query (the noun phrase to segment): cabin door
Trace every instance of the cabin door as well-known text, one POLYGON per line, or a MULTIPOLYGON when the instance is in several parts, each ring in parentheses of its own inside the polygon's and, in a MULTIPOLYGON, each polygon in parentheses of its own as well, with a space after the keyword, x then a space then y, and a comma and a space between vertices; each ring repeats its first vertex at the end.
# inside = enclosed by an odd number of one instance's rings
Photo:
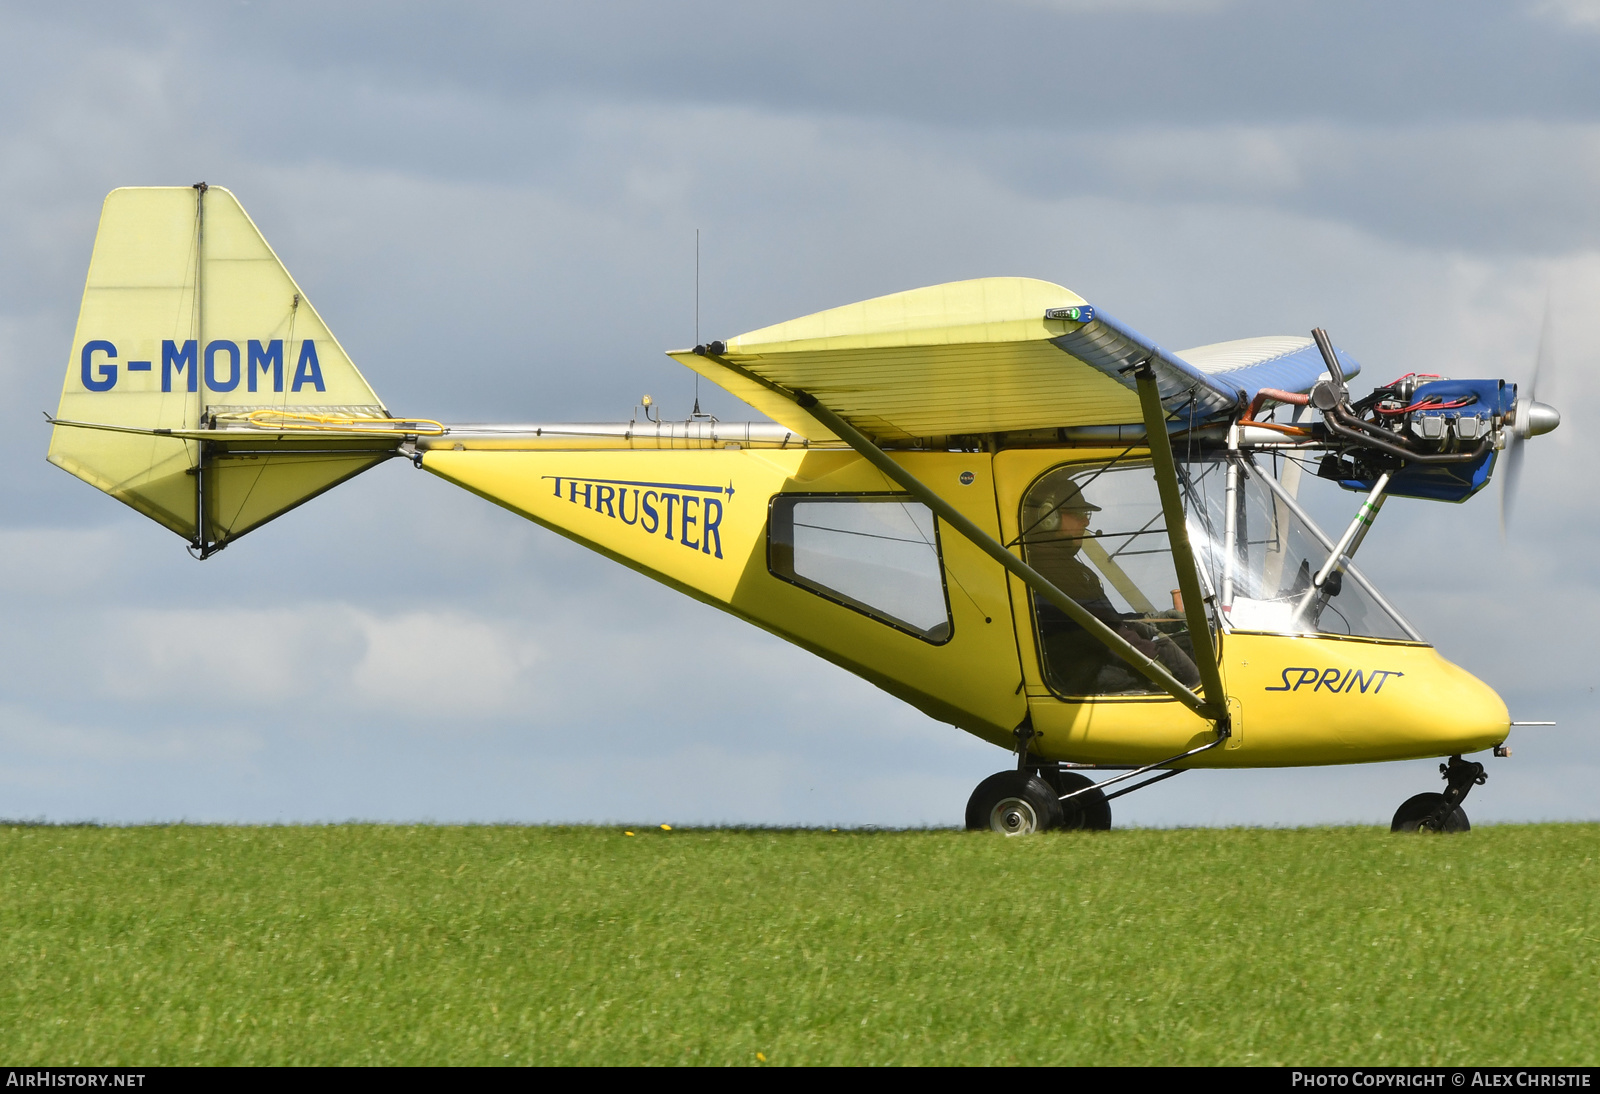
MULTIPOLYGON (((1198 689, 1200 679, 1184 614, 1163 512, 1148 453, 1141 450, 1006 450, 995 457, 997 503, 1004 542, 1029 564, 1180 681, 1198 689)), ((1205 723, 1129 666, 1059 610, 1011 578, 1013 613, 1025 689, 1042 756, 1086 762, 1130 762, 1130 752, 1156 759, 1177 751, 1205 723)))

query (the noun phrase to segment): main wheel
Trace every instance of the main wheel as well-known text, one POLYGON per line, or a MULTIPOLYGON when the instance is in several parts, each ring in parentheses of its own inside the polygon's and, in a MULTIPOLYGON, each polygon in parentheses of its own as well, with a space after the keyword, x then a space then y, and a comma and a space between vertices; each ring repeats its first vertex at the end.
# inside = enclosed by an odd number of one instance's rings
POLYGON ((1058 827, 1063 816, 1058 796, 1048 783, 1037 776, 1013 770, 1000 772, 984 780, 973 792, 966 809, 966 826, 968 830, 991 830, 1010 836, 1019 836, 1058 827))
POLYGON ((1061 802, 1058 796, 1095 785, 1093 780, 1077 772, 1067 770, 1047 768, 1042 776, 1056 792, 1062 815, 1061 828, 1069 830, 1087 830, 1106 831, 1112 827, 1111 807, 1103 792, 1097 789, 1061 802))
MULTIPOLYGON (((1395 813, 1391 826, 1391 832, 1441 831, 1429 821, 1430 816, 1446 801, 1443 794, 1432 792, 1418 794, 1404 802, 1395 813)), ((1464 811, 1458 805, 1448 817, 1442 831, 1448 833, 1470 831, 1470 823, 1464 811)))

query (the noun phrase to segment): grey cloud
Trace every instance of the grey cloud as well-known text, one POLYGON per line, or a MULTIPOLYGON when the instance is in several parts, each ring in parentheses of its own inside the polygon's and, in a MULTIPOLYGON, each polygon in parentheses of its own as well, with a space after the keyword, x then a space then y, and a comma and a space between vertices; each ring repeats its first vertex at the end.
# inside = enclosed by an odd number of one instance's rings
POLYGON ((1592 124, 1485 121, 1424 125, 1147 128, 1115 130, 1069 148, 1053 146, 1041 136, 996 135, 978 143, 994 150, 997 176, 1011 180, 1025 191, 1049 196, 1104 195, 1161 203, 1213 203, 1284 209, 1305 216, 1352 224, 1382 237, 1451 249, 1556 254, 1595 246, 1600 240, 1600 207, 1592 198, 1600 184, 1600 128, 1592 124))
POLYGON ((340 5, 263 5, 253 9, 173 8, 146 24, 170 41, 203 30, 222 54, 271 53, 301 71, 335 66, 416 87, 465 86, 511 96, 557 88, 813 109, 832 107, 921 118, 984 120, 1042 106, 1119 121, 1228 114, 1269 118, 1354 115, 1392 121, 1397 110, 1448 115, 1567 111, 1592 117, 1595 43, 1524 6, 1482 0, 1441 9, 1430 5, 1287 3, 1066 6, 827 2, 805 6, 702 3, 659 5, 639 1, 598 5, 340 5))
MULTIPOLYGON (((518 103, 554 93, 606 99, 752 106, 780 111, 894 117, 941 125, 1044 125, 1067 134, 1084 125, 1232 121, 1351 120, 1389 124, 1403 120, 1539 116, 1594 119, 1598 41, 1528 7, 1484 0, 1451 6, 1257 1, 1224 5, 1089 5, 825 2, 805 6, 722 3, 653 4, 640 1, 597 4, 432 4, 84 5, 42 14, 18 4, 6 11, 14 36, 61 43, 63 48, 25 56, 9 78, 21 84, 71 46, 112 44, 179 62, 173 85, 197 121, 217 108, 274 99, 292 109, 294 85, 336 79, 355 94, 323 103, 326 119, 348 118, 371 88, 429 96, 453 90, 518 103)), ((321 129, 317 117, 301 116, 302 128, 321 129)))

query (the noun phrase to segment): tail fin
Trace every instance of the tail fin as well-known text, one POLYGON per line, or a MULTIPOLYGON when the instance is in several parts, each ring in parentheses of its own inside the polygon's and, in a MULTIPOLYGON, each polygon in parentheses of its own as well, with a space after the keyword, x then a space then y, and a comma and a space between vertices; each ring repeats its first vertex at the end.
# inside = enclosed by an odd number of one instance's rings
POLYGON ((203 556, 287 510, 393 455, 400 439, 387 429, 376 436, 261 432, 261 421, 326 420, 390 422, 387 412, 230 191, 201 184, 193 187, 124 188, 113 191, 104 203, 48 460, 175 531, 203 556))

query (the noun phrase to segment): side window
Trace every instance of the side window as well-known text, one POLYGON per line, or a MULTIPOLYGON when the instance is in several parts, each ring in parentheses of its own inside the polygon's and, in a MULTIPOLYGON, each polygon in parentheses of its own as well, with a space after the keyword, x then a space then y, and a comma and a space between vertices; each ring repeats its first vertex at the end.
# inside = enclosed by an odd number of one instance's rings
POLYGON ((826 495, 780 494, 772 499, 769 517, 769 570, 776 576, 937 645, 949 640, 952 630, 935 518, 926 506, 910 497, 897 495, 826 495))
MULTIPOLYGON (((1023 498, 1020 516, 1021 541, 1027 563, 1141 652, 1162 664, 1182 683, 1193 688, 1201 682, 1183 612, 1158 489, 1149 462, 1119 461, 1108 464, 1071 464, 1051 469, 1034 482, 1023 498)), ((1033 615, 1043 674, 1052 691, 1062 696, 1164 694, 1054 605, 1035 594, 1033 615)))

